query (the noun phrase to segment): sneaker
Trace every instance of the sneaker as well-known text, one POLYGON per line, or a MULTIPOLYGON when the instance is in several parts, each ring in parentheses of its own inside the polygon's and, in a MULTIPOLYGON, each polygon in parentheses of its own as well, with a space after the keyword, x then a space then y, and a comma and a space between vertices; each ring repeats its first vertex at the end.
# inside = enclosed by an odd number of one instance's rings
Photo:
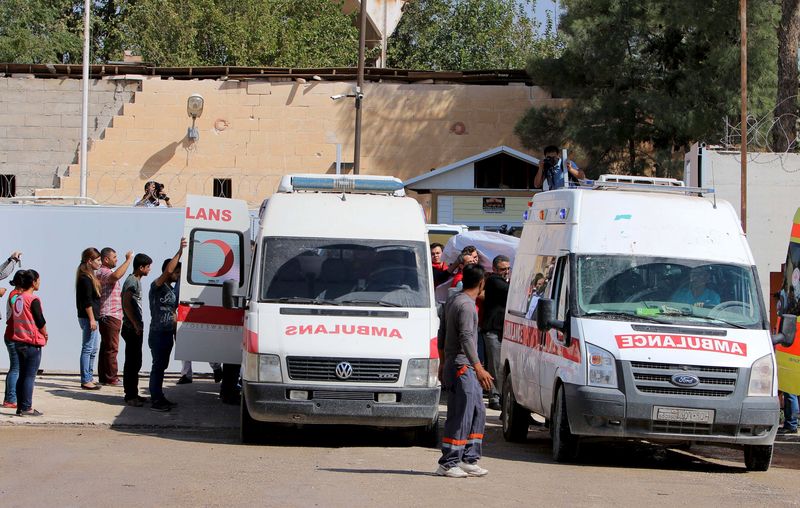
POLYGON ((441 465, 437 469, 434 474, 438 476, 441 476, 453 478, 465 478, 470 475, 458 466, 454 466, 448 469, 441 465))
POLYGON ((471 464, 463 462, 460 462, 458 466, 462 471, 466 472, 469 476, 480 477, 487 475, 490 472, 486 469, 482 468, 476 463, 471 464))
POLYGON ((165 399, 160 400, 152 401, 151 408, 152 411, 161 412, 166 412, 172 410, 172 405, 165 399))
POLYGON ((136 407, 142 407, 143 405, 143 401, 141 401, 138 397, 136 398, 126 399, 125 402, 127 406, 136 407))
POLYGON ((170 406, 172 408, 174 408, 178 406, 178 403, 170 401, 164 397, 163 399, 162 397, 162 402, 164 402, 170 406))
POLYGON ((17 408, 17 403, 13 402, 4 401, 2 404, 2 407, 5 408, 17 408))
POLYGON ((147 403, 150 402, 150 399, 146 397, 138 396, 137 394, 136 399, 143 403, 147 403))
POLYGON ((192 378, 190 378, 184 375, 182 375, 176 383, 177 385, 188 384, 192 383, 193 382, 192 378))
POLYGON ((18 409, 16 413, 17 416, 35 416, 33 417, 43 416, 43 413, 35 409, 31 408, 31 409, 23 411, 18 409))
POLYGON ((794 435, 798 434, 798 430, 799 429, 795 428, 794 429, 785 427, 782 427, 778 429, 777 433, 780 435, 794 435))
POLYGON ((498 400, 490 400, 488 404, 488 408, 492 410, 498 410, 498 411, 502 410, 502 406, 498 400))
POLYGON ((217 383, 221 381, 223 376, 223 373, 221 368, 215 368, 217 369, 213 369, 214 382, 217 383))

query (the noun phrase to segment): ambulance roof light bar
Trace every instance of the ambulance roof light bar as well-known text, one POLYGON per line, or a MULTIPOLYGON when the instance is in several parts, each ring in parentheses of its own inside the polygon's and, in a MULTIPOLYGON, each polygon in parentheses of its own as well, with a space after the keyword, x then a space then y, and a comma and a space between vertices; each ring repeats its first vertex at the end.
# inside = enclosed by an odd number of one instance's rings
POLYGON ((405 196, 404 185, 402 181, 394 177, 371 175, 329 175, 306 174, 302 175, 287 175, 282 177, 278 191, 288 193, 300 191, 313 192, 330 192, 388 194, 399 197, 405 196))
POLYGON ((648 192, 677 193, 690 195, 694 194, 698 195, 711 194, 715 192, 713 188, 688 187, 680 180, 669 178, 643 177, 638 176, 618 175, 610 175, 602 175, 596 180, 582 180, 578 187, 600 190, 604 189, 625 190, 648 192))

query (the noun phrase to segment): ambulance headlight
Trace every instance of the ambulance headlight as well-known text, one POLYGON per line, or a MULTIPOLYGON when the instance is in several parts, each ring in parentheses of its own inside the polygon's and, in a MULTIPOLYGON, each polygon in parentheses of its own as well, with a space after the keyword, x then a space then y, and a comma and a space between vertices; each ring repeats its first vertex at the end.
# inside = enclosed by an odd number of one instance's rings
POLYGON ((435 387, 438 380, 438 375, 439 359, 409 359, 406 372, 405 386, 412 387, 435 387))
POLYGON ((274 355, 247 353, 245 359, 244 378, 249 381, 261 382, 278 383, 282 381, 280 362, 279 356, 274 355))
POLYGON ((772 396, 772 387, 774 371, 773 361, 771 355, 767 355, 760 358, 753 363, 750 374, 750 378, 748 390, 748 396, 772 396))
POLYGON ((617 380, 615 360, 612 354, 605 350, 594 345, 587 343, 587 353, 588 381, 590 386, 594 386, 610 388, 617 388, 618 385, 617 380))

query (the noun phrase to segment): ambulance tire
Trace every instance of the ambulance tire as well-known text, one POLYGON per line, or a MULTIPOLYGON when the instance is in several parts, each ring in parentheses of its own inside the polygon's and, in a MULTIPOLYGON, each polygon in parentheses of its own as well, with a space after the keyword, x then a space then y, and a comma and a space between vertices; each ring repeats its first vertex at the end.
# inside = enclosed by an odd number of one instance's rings
POLYGON ((578 438, 571 433, 567 411, 564 390, 563 386, 560 386, 557 393, 551 421, 552 449, 552 455, 554 460, 558 462, 567 462, 574 461, 578 455, 578 438))
POLYGON ((773 452, 773 445, 744 445, 744 458, 747 471, 766 471, 770 468, 773 452))
POLYGON ((441 442, 441 429, 439 425, 438 415, 436 420, 430 424, 416 430, 414 436, 414 441, 416 445, 427 448, 439 449, 441 442))
POLYGON ((527 438, 531 416, 530 412, 517 403, 513 393, 510 373, 505 377, 502 389, 502 410, 501 419, 503 436, 506 441, 513 442, 524 442, 527 438))
POLYGON ((260 442, 263 436, 263 424, 260 422, 252 418, 247 407, 246 401, 243 394, 242 395, 240 407, 240 439, 243 444, 252 444, 260 442))

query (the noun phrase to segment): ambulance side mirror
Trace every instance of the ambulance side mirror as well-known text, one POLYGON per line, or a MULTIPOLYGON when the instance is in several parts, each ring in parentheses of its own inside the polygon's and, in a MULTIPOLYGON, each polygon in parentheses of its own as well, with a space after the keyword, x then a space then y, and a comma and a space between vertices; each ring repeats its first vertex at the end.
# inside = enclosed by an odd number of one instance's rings
POLYGON ((564 322, 555 319, 555 302, 551 299, 545 299, 543 298, 538 301, 536 311, 536 317, 537 327, 539 330, 546 331, 552 328, 563 330, 564 326, 564 322))
POLYGON ((773 345, 780 345, 786 347, 791 347, 794 342, 796 332, 797 316, 789 314, 785 314, 781 316, 781 328, 779 333, 772 335, 772 339, 773 345))
POLYGON ((222 303, 224 308, 231 309, 239 309, 244 308, 245 298, 244 296, 238 294, 238 281, 230 279, 224 281, 222 287, 222 303))

